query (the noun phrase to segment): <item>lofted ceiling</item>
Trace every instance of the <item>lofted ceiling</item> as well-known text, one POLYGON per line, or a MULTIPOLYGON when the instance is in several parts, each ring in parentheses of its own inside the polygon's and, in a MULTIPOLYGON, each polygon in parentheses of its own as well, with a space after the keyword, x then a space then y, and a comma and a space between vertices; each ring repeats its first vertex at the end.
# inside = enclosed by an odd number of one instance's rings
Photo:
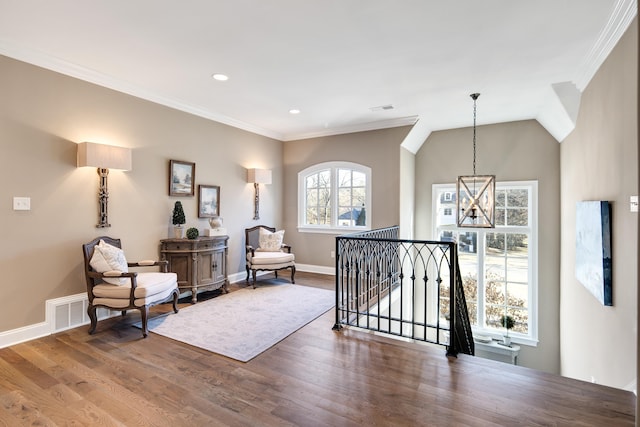
POLYGON ((535 118, 560 142, 574 127, 581 92, 637 13, 637 0, 456 0, 321 0, 55 0, 0 0, 0 54, 233 126, 284 141, 416 123, 403 145, 415 152, 432 131, 471 126, 473 103, 468 94, 478 91, 478 125, 535 118), (212 73, 224 73, 230 78, 223 83, 212 78, 212 73), (290 109, 300 109, 300 114, 289 114, 290 109))

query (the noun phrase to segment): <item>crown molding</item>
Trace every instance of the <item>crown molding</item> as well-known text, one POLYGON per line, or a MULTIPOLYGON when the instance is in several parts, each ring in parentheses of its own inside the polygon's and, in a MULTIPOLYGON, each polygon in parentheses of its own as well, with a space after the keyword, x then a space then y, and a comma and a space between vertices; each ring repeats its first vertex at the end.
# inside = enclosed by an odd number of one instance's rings
POLYGON ((601 32, 596 42, 590 51, 584 59, 578 70, 578 74, 574 81, 578 89, 582 92, 587 86, 597 71, 616 45, 631 23, 637 14, 637 0, 618 0, 614 7, 607 23, 601 32))
POLYGON ((0 54, 27 63, 90 83, 152 102, 181 111, 260 135, 282 141, 282 134, 268 130, 219 114, 188 104, 177 99, 168 98, 142 88, 125 81, 117 79, 94 70, 80 66, 36 50, 14 44, 0 38, 0 54))
POLYGON ((282 141, 289 141, 307 139, 328 136, 338 135, 375 130, 414 125, 418 119, 418 115, 404 117, 370 122, 347 126, 337 127, 320 131, 306 133, 285 135, 282 141))
POLYGON ((94 70, 79 66, 59 58, 0 39, 0 54, 27 63, 87 82, 123 93, 197 116, 280 141, 287 141, 373 130, 416 124, 417 116, 413 116, 365 123, 352 126, 338 127, 317 132, 285 135, 269 130, 188 104, 180 100, 165 97, 122 80, 117 79, 94 70))

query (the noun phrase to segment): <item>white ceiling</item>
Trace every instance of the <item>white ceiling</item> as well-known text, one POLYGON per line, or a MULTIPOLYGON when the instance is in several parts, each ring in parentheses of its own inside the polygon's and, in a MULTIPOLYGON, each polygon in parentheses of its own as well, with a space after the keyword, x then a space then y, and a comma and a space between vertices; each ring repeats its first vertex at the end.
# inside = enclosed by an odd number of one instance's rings
POLYGON ((535 118, 560 141, 572 130, 581 92, 636 14, 637 0, 454 0, 111 0, 0 0, 0 50, 1 54, 198 115, 281 140, 289 140, 417 123, 404 145, 414 152, 432 131, 472 125, 473 102, 468 95, 478 91, 478 125, 535 118), (215 72, 229 75, 228 82, 218 82, 210 77, 215 72), (394 109, 375 111, 371 108, 392 105, 394 109), (297 116, 288 113, 293 107, 302 110, 297 116))

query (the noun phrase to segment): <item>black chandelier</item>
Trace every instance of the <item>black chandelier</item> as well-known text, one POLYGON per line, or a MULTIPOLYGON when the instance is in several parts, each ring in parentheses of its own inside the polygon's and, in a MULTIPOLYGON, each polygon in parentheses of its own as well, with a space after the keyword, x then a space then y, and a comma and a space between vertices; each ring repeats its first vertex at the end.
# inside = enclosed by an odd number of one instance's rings
POLYGON ((476 175, 476 102, 480 94, 474 93, 470 95, 474 102, 473 111, 473 176, 458 176, 456 189, 457 223, 458 227, 481 228, 495 228, 495 175, 476 175))

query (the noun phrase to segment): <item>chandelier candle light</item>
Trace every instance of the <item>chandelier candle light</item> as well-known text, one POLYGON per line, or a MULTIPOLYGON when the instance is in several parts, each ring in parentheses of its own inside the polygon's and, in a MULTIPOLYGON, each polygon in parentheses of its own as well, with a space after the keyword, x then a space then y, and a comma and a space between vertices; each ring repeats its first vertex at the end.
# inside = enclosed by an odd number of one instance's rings
POLYGON ((456 191, 457 217, 457 223, 458 227, 478 228, 495 228, 495 175, 476 175, 476 102, 480 94, 475 93, 470 95, 474 102, 473 113, 473 176, 458 176, 456 191))

